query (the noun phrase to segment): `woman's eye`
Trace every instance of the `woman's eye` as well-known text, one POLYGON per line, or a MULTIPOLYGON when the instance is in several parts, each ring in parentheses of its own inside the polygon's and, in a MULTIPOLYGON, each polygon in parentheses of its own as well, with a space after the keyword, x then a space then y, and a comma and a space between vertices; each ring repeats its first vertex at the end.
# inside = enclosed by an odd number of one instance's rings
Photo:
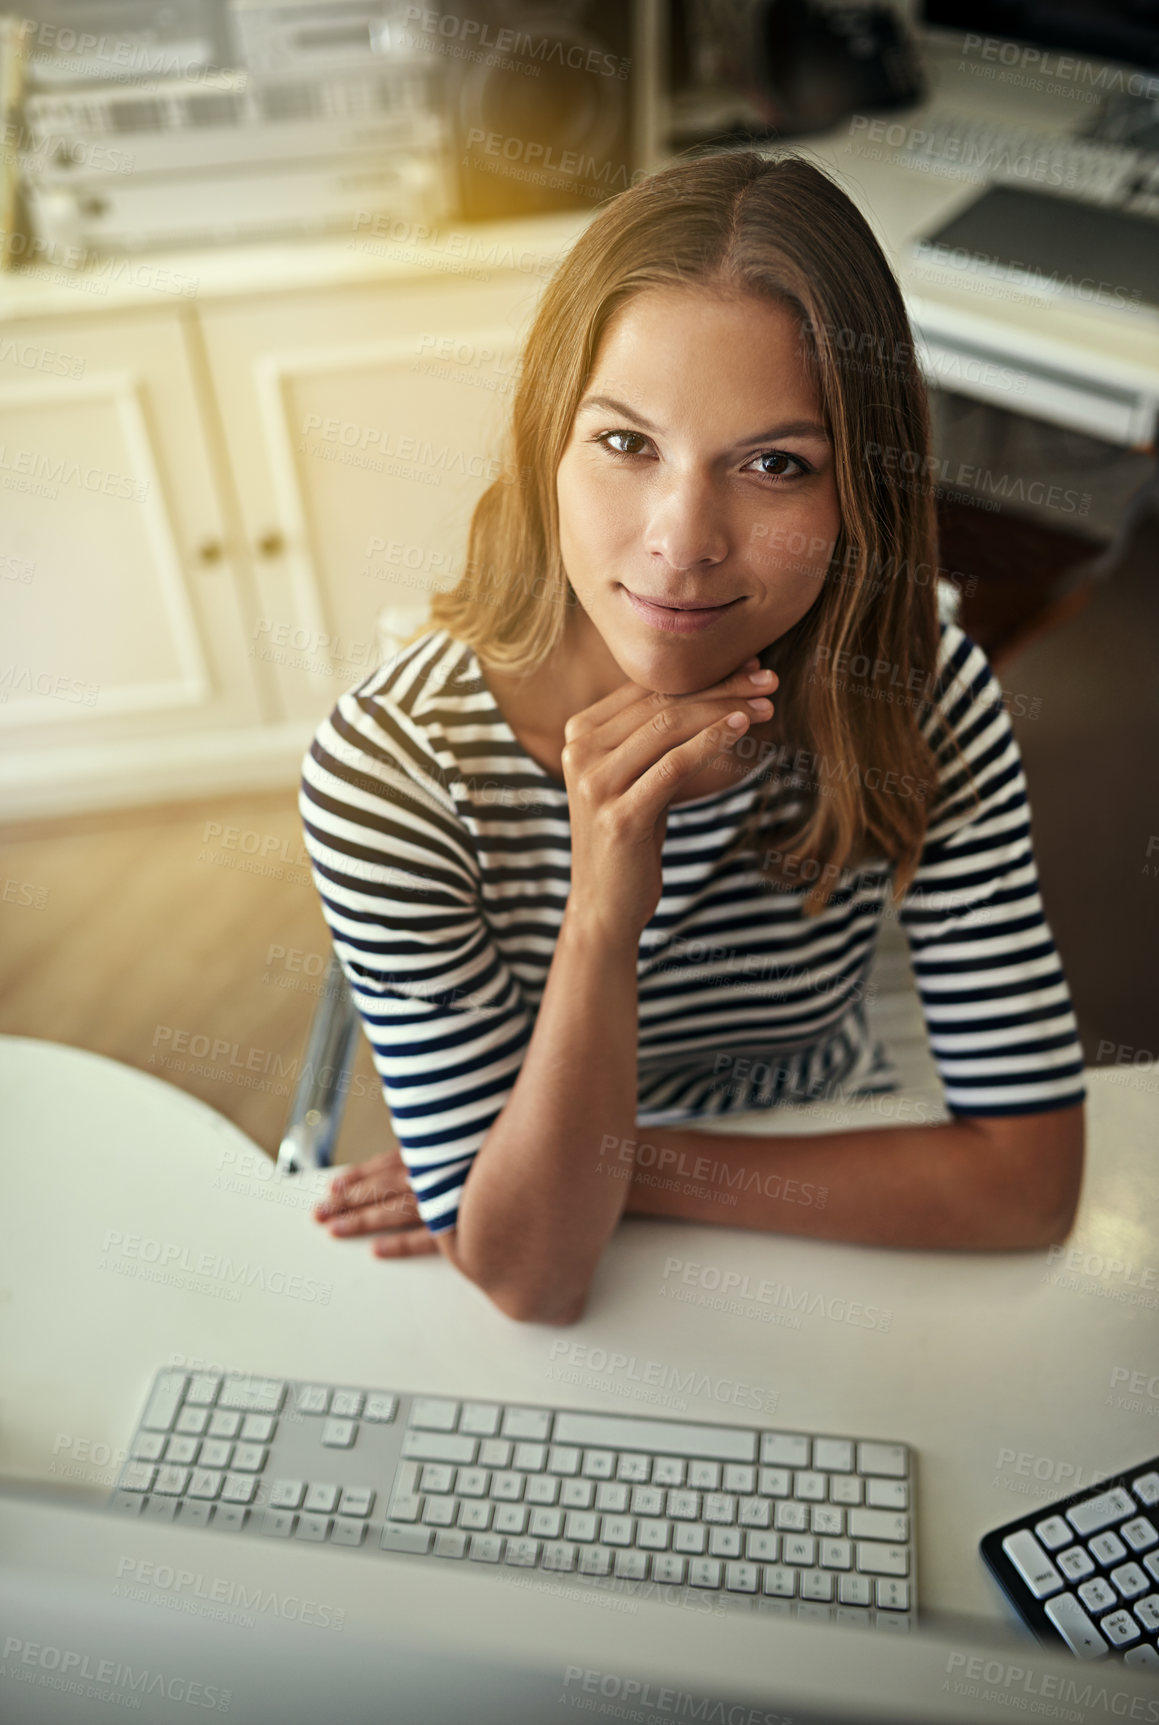
POLYGON ((633 455, 641 453, 648 440, 644 435, 630 431, 611 431, 600 434, 596 441, 618 454, 633 455), (620 447, 621 443, 628 447, 620 447))
POLYGON ((763 451, 753 460, 759 464, 758 471, 766 476, 778 479, 799 477, 808 471, 806 464, 799 458, 783 451, 763 451))

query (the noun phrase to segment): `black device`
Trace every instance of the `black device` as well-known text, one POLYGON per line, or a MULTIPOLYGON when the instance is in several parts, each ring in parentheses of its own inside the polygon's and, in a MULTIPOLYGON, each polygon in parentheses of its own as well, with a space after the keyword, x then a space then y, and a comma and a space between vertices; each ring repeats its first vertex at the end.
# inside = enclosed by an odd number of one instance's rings
MULTIPOLYGON (((735 93, 746 113, 734 129, 735 137, 796 137, 827 131, 850 113, 906 107, 922 98, 923 83, 918 56, 899 13, 889 4, 873 3, 825 5, 813 0, 676 0, 671 13, 669 68, 672 90, 683 93, 713 87, 735 93)), ((700 140, 689 133, 672 139, 677 147, 700 140)), ((731 140, 718 131, 711 140, 720 144, 731 140)))
POLYGON ((1012 1605, 1041 1643, 1066 1646, 1080 1658, 1091 1660, 1118 1654, 1125 1663, 1159 1676, 1159 1455, 1022 1516, 985 1535, 980 1542, 980 1554, 1012 1605))

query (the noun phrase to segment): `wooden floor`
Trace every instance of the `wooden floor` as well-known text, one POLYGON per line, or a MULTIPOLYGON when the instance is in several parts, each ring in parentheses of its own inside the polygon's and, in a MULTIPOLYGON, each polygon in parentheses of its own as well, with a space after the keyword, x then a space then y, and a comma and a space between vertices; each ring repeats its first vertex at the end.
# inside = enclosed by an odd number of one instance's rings
MULTIPOLYGON (((147 1071, 200 1097, 276 1154, 331 944, 302 846, 296 790, 20 824, 0 833, 0 1031, 81 1047, 147 1071)), ((395 1141, 366 1039, 361 1036, 336 1154, 339 1161, 360 1160, 395 1141)))

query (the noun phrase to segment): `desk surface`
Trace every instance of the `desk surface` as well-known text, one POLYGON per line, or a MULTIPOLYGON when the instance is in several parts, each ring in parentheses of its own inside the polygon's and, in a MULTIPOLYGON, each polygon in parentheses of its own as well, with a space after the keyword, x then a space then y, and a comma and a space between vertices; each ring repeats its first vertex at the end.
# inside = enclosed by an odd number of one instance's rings
MULTIPOLYGON (((1159 1450, 1159 1394, 1130 1394, 1130 1373, 1159 1384, 1159 1178, 1154 1155, 1158 1105, 1142 1074, 1089 1072, 1090 1157, 1077 1227, 1067 1246, 1048 1253, 954 1253, 887 1250, 644 1218, 625 1220, 608 1246, 583 1321, 567 1330, 514 1324, 439 1257, 384 1264, 362 1243, 331 1240, 307 1215, 321 1176, 276 1177, 270 1160, 221 1115, 166 1082, 81 1050, 11 1036, 0 1040, 0 1110, 8 1149, 0 1170, 4 1277, 0 1290, 0 1354, 5 1359, 0 1475, 98 1490, 110 1485, 154 1370, 163 1364, 206 1366, 462 1396, 486 1396, 909 1441, 918 1453, 919 1597, 924 1609, 1004 1622, 1008 1613, 976 1554, 979 1535, 1032 1506, 1159 1450)), ((809 1110, 796 1110, 776 1126, 799 1131, 809 1110)), ((809 1129, 834 1124, 834 1110, 818 1108, 809 1129)))

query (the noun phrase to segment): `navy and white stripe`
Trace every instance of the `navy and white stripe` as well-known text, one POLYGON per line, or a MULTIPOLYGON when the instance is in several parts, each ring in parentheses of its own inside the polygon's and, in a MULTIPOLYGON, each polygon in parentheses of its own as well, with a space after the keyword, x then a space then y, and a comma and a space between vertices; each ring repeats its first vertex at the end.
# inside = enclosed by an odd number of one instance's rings
MULTIPOLYGON (((472 649, 438 629, 411 643, 342 697, 319 727, 303 764, 299 806, 321 904, 365 1028, 423 1221, 434 1231, 452 1227, 471 1160, 510 1095, 531 1035, 569 891, 570 829, 565 787, 526 753, 503 718, 472 649)), ((754 852, 723 856, 761 788, 761 764, 729 788, 670 808, 663 852, 663 897, 639 944, 639 1124, 673 1124, 777 1104, 896 1088, 895 1074, 866 1025, 863 990, 893 869, 884 859, 841 875, 828 907, 811 919, 801 915, 806 886, 770 891, 759 882, 754 852)), ((921 863, 898 914, 908 938, 931 1044, 950 1110, 975 1114, 1037 1113, 1083 1100, 1082 1057, 1069 995, 1039 897, 1022 763, 998 686, 981 651, 956 625, 943 623, 937 680, 920 719, 941 763, 921 863), (970 773, 953 761, 954 734, 970 773)), ((776 790, 763 817, 762 844, 775 848, 798 803, 791 775, 776 790)))

